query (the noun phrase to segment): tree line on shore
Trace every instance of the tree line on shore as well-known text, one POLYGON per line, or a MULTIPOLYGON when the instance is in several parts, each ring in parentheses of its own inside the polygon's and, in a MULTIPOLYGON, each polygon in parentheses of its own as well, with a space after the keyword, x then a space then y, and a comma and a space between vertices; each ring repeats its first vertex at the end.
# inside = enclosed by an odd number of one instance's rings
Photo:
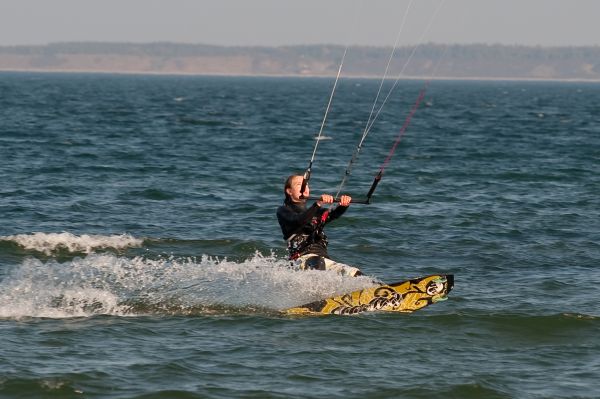
MULTIPOLYGON (((249 47, 170 43, 122 43, 77 42, 42 45, 14 46, 0 46, 0 70, 59 70, 117 72, 261 75, 312 76, 329 76, 336 75, 345 47, 338 45, 296 45, 272 47, 260 46, 249 47)), ((600 46, 562 47, 550 47, 489 44, 449 45, 429 43, 417 47, 409 46, 396 48, 388 76, 415 77, 547 79, 571 79, 600 80, 600 46)), ((346 76, 380 77, 393 50, 389 47, 353 46, 348 49, 343 72, 346 76)))

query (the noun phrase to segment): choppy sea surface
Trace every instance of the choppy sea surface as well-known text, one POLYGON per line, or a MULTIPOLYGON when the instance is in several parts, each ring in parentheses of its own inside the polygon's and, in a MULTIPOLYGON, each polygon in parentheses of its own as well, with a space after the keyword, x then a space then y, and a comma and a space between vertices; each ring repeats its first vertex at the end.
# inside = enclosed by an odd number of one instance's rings
MULTIPOLYGON (((289 267, 275 211, 281 202, 284 178, 307 168, 332 86, 332 79, 262 78, 0 73, 0 398, 600 398, 600 83, 433 81, 368 206, 355 203, 342 218, 327 227, 332 258, 361 268, 368 277, 352 279, 320 271, 300 272, 289 267), (371 277, 391 282, 436 273, 454 273, 455 286, 448 300, 411 314, 370 313, 356 316, 292 317, 280 313, 285 308, 370 285, 371 277)), ((380 82, 373 80, 341 79, 315 157, 310 183, 312 194, 335 193, 367 121, 380 82)), ((358 199, 364 197, 425 82, 400 81, 374 124, 343 191, 358 199)))

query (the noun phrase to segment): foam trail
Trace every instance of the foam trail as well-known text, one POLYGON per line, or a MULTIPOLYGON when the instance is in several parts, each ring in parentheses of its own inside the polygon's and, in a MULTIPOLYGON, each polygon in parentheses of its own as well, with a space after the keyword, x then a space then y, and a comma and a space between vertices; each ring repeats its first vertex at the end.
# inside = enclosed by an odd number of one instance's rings
POLYGON ((298 271, 290 269, 287 261, 257 254, 247 260, 240 263, 204 256, 200 259, 184 258, 149 259, 142 257, 129 258, 108 254, 91 254, 83 258, 78 258, 62 263, 53 259, 46 262, 28 257, 0 282, 0 318, 47 317, 53 318, 70 317, 86 317, 100 314, 122 316, 132 316, 144 314, 198 314, 237 311, 276 311, 344 292, 351 291, 371 285, 371 280, 365 277, 355 278, 339 276, 332 272, 314 271, 298 271))
POLYGON ((65 250, 74 253, 84 253, 89 254, 93 252, 97 249, 106 249, 111 248, 121 250, 131 247, 139 247, 143 244, 143 239, 139 239, 127 234, 105 236, 103 235, 91 235, 85 234, 78 236, 67 232, 57 233, 53 233, 35 232, 37 233, 13 235, 0 237, 1 240, 14 242, 28 250, 35 250, 49 256, 61 250, 65 250))

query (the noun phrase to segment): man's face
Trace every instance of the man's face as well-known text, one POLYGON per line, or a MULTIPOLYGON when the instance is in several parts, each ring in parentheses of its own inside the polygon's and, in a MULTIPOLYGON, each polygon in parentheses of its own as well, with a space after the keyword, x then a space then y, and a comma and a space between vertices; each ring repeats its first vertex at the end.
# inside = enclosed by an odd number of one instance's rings
POLYGON ((304 193, 300 192, 302 186, 303 180, 303 176, 296 176, 292 178, 291 187, 286 189, 287 194, 289 195, 293 202, 304 202, 309 196, 310 192, 308 184, 305 186, 304 193), (301 198, 303 193, 305 198, 301 198))

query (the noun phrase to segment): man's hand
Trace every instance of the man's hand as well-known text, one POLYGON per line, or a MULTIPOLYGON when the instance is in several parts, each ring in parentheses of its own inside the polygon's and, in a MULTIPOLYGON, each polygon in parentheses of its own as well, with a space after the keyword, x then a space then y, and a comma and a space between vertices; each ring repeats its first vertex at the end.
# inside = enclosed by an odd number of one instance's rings
MULTIPOLYGON (((316 204, 321 207, 324 204, 330 204, 334 202, 334 200, 332 196, 328 194, 323 194, 319 199, 316 204)), ((339 205, 344 206, 349 206, 351 201, 351 197, 346 195, 342 195, 339 200, 339 205)))
POLYGON ((351 201, 351 197, 347 195, 342 195, 339 200, 339 204, 342 206, 349 206, 351 201))
POLYGON ((318 206, 320 206, 320 207, 324 204, 329 204, 333 203, 333 198, 331 195, 327 194, 323 194, 317 202, 318 206))

